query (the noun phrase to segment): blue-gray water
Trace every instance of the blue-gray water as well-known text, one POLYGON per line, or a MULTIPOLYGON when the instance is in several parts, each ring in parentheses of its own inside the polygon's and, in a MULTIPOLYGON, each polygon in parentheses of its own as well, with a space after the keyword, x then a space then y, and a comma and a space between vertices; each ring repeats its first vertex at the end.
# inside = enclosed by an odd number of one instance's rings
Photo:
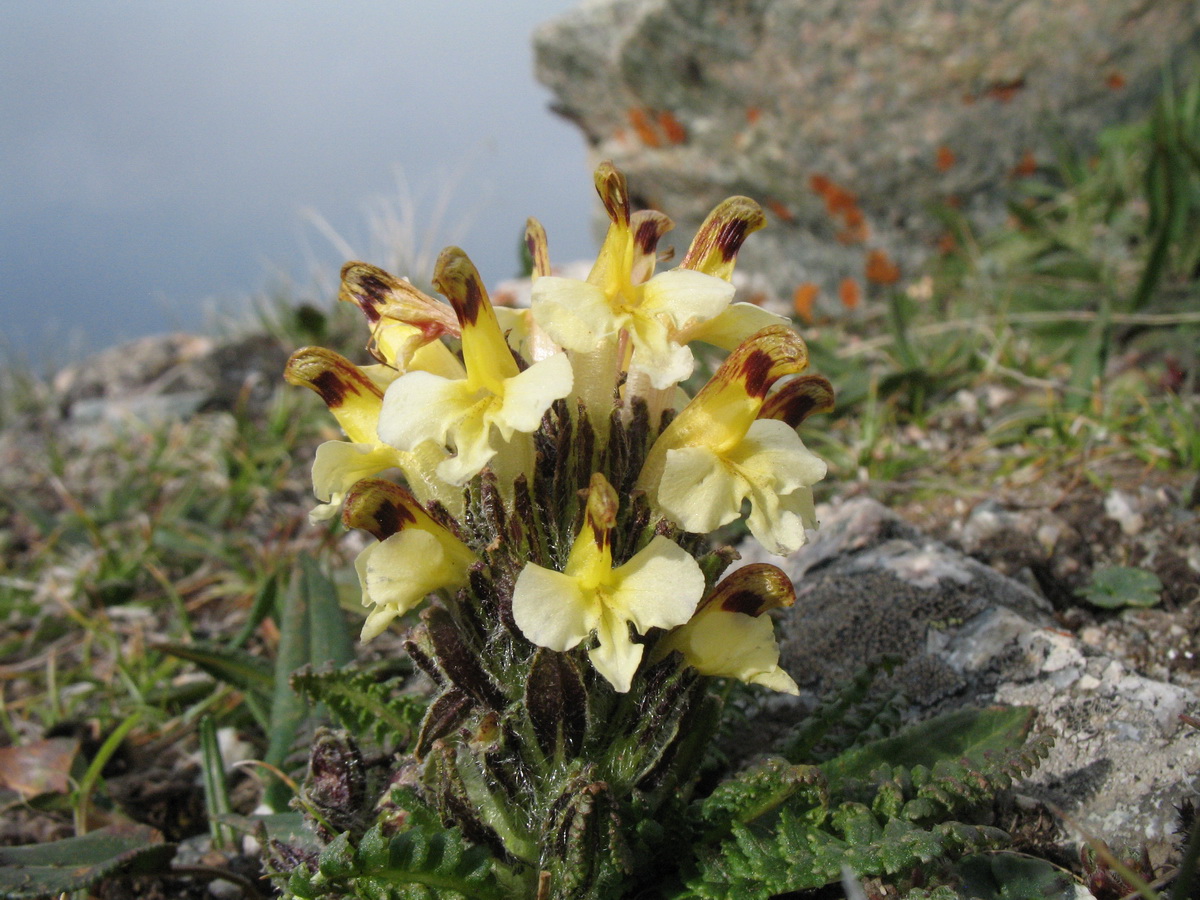
POLYGON ((171 329, 202 329, 212 308, 235 313, 254 294, 290 282, 304 295, 314 267, 332 278, 343 257, 306 211, 319 213, 358 255, 369 256, 367 210, 387 197, 397 201, 399 172, 427 222, 447 195, 440 237, 462 244, 491 284, 515 272, 517 239, 529 214, 546 224, 554 260, 578 259, 594 249, 588 219, 594 198, 580 134, 548 111, 550 94, 533 79, 530 35, 537 25, 572 7, 570 0, 457 0, 447 3, 287 0, 212 0, 164 3, 160 0, 12 0, 0 6, 0 346, 37 362, 61 362, 123 339, 171 329))

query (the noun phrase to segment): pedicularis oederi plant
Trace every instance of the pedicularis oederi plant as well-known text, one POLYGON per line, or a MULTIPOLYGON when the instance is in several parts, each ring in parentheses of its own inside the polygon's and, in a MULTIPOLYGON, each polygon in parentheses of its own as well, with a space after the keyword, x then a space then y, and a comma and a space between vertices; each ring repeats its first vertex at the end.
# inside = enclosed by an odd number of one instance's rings
MULTIPOLYGON (((911 781, 892 785, 884 811, 837 792, 847 777, 812 766, 834 715, 813 719, 775 756, 722 782, 713 748, 730 686, 795 694, 797 685, 781 666, 770 610, 793 604, 794 585, 773 565, 749 565, 725 574, 736 553, 711 547, 707 534, 744 516, 750 534, 776 555, 798 550, 815 521, 812 488, 827 470, 796 433, 809 414, 833 409, 833 387, 807 369, 806 345, 787 320, 735 299, 731 278, 739 248, 765 221, 756 202, 733 196, 711 212, 677 267, 656 273, 658 243, 673 223, 658 211, 631 212, 624 176, 604 163, 594 181, 612 224, 587 281, 551 275, 545 232, 531 219, 525 236, 534 271, 530 309, 494 308, 474 266, 458 247, 442 252, 432 280, 448 304, 369 264, 346 264, 340 298, 357 304, 367 317, 374 365, 361 367, 328 350, 306 347, 291 357, 286 378, 320 393, 348 438, 319 446, 313 470, 318 519, 336 516, 375 539, 357 558, 367 641, 398 625, 410 658, 437 687, 411 734, 385 711, 415 702, 360 672, 304 673, 295 682, 359 733, 318 730, 308 775, 297 801, 316 833, 312 841, 269 840, 270 863, 289 893, 302 897, 751 897, 824 884, 839 877, 850 847, 857 872, 902 872, 949 851, 952 841, 900 811, 920 794, 911 781), (695 373, 697 341, 725 351, 724 361, 692 397, 680 386, 695 373), (376 748, 372 757, 358 748, 366 730, 376 748)), ((841 714, 863 700, 864 681, 834 705, 841 714)), ((882 735, 886 704, 877 704, 870 724, 882 735)))

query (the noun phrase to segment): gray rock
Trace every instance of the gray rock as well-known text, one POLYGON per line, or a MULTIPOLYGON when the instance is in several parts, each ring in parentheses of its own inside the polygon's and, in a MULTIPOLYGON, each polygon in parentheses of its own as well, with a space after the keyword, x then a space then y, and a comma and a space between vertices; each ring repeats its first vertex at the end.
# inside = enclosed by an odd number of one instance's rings
POLYGON ((880 653, 897 653, 909 659, 893 675, 913 703, 908 715, 915 719, 965 705, 1011 704, 1036 707, 1041 725, 1057 736, 1049 758, 1019 790, 1063 811, 1069 834, 1078 828, 1112 843, 1165 842, 1171 833, 1175 804, 1200 792, 1200 734, 1180 725, 1180 713, 1196 713, 1200 699, 1184 687, 1143 677, 1056 627, 1044 598, 1017 582, 923 534, 871 499, 857 498, 821 512, 822 525, 812 541, 790 559, 768 558, 750 542, 742 549, 745 561, 774 561, 794 578, 798 602, 778 620, 782 664, 804 689, 821 695, 880 653))
POLYGON ((200 411, 232 410, 242 405, 252 412, 263 408, 281 381, 287 353, 277 339, 268 335, 251 335, 223 342, 189 334, 171 334, 143 338, 108 349, 58 373, 52 381, 62 414, 71 424, 80 425, 131 420, 152 421, 186 417, 200 411))
POLYGON ((909 0, 886 3, 831 0, 755 0, 720 4, 697 0, 592 0, 541 27, 535 37, 536 75, 556 96, 555 109, 583 130, 593 163, 609 158, 628 175, 635 200, 676 217, 684 243, 708 210, 731 193, 750 195, 769 208, 773 226, 750 242, 744 254, 750 270, 766 272, 784 297, 803 281, 832 287, 843 277, 863 278, 865 245, 885 250, 906 266, 923 258, 940 228, 928 211, 954 198, 979 221, 997 221, 1005 212, 996 199, 1028 158, 1046 164, 1054 159, 1056 142, 1088 152, 1100 128, 1146 110, 1159 86, 1164 64, 1181 60, 1200 36, 1200 5, 1166 0, 1018 0, 1004 4, 909 0), (855 195, 856 201, 832 216, 810 181, 818 174, 855 195), (844 213, 859 209, 869 233, 855 235, 844 213))

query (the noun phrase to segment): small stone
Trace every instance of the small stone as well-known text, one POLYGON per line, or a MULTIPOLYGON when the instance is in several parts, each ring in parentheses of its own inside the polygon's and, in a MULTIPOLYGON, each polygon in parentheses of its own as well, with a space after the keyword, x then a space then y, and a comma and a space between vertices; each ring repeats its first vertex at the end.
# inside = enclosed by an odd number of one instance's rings
POLYGON ((1118 522, 1123 532, 1128 535, 1135 535, 1141 532, 1145 524, 1145 519, 1137 499, 1122 490, 1114 490, 1105 498, 1104 505, 1105 511, 1108 516, 1118 522))
POLYGON ((1078 690, 1088 692, 1097 690, 1101 685, 1101 680, 1090 674, 1082 674, 1079 679, 1076 686, 1078 690))

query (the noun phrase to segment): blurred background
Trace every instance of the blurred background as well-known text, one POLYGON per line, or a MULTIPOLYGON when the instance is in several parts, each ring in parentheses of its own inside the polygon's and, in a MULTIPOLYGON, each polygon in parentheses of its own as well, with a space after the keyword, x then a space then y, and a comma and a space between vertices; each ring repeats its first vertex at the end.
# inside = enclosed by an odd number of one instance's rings
MULTIPOLYGON (((518 273, 518 245, 527 215, 536 215, 547 228, 554 260, 582 258, 594 248, 588 221, 593 197, 582 139, 575 128, 549 111, 550 94, 533 79, 531 37, 534 27, 575 5, 568 0, 461 1, 452 4, 215 0, 186 4, 130 0, 97 4, 80 0, 5 3, 0 15, 0 304, 4 352, 42 366, 59 365, 121 340, 161 331, 200 329, 218 319, 248 315, 254 296, 287 291, 299 298, 331 303, 338 267, 348 254, 388 264, 387 234, 404 241, 406 229, 429 255, 452 241, 466 248, 490 285, 518 273)), ((401 273, 427 280, 430 271, 401 273)))

